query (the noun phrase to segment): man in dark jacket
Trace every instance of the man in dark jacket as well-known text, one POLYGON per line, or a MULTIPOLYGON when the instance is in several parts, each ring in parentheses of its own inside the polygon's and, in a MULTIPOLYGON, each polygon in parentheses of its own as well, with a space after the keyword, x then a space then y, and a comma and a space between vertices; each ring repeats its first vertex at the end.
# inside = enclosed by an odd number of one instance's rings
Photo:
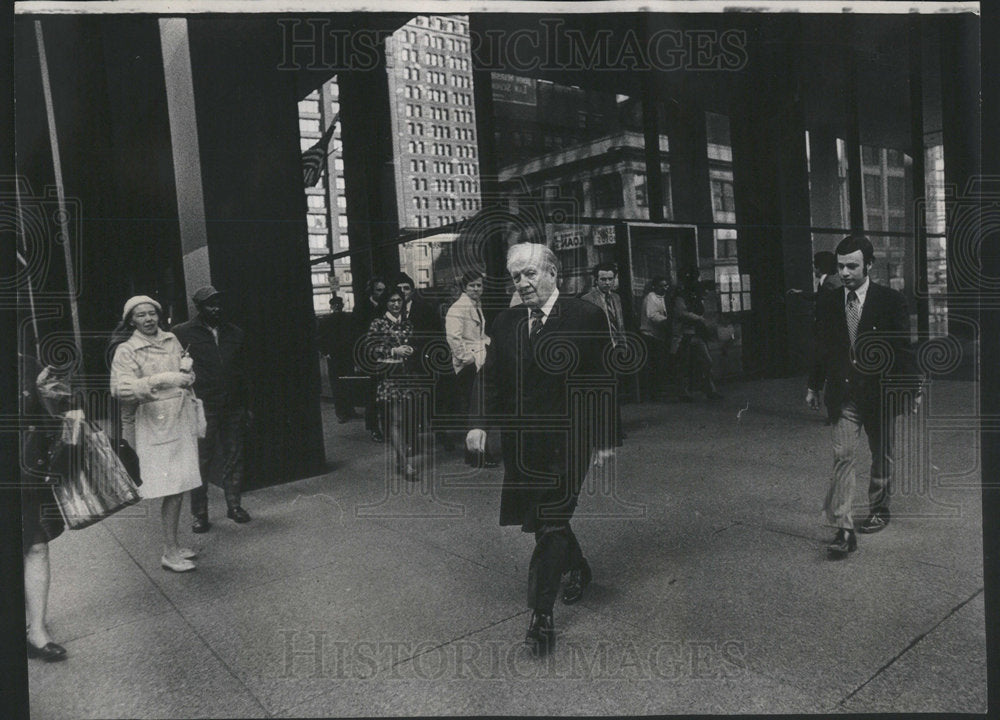
POLYGON ((554 642, 553 606, 563 571, 570 572, 563 596, 565 605, 578 601, 591 580, 591 571, 570 525, 581 487, 592 461, 600 467, 613 455, 613 377, 603 362, 609 339, 606 315, 593 304, 560 294, 557 288, 558 265, 554 254, 545 244, 519 243, 510 247, 506 266, 524 305, 503 310, 494 321, 484 369, 484 415, 478 428, 469 431, 466 442, 470 452, 485 451, 485 427, 500 428, 505 472, 501 496, 500 525, 521 525, 522 531, 534 533, 536 544, 529 566, 528 603, 533 611, 526 641, 538 655, 552 649, 554 642))
POLYGON ((862 428, 866 433, 872 457, 869 490, 869 515, 858 528, 863 534, 881 531, 889 523, 890 471, 892 449, 893 419, 902 410, 900 402, 887 405, 883 389, 883 379, 916 374, 909 346, 909 314, 905 300, 899 292, 871 281, 869 275, 874 253, 872 243, 865 236, 847 236, 835 248, 843 289, 822 292, 817 297, 816 320, 816 365, 810 379, 806 402, 814 410, 819 408, 819 394, 825 383, 825 401, 833 419, 834 474, 824 505, 827 518, 837 529, 836 538, 826 547, 832 556, 840 558, 855 550, 857 542, 851 511, 855 484, 855 450, 862 428), (887 367, 882 367, 886 351, 890 354, 887 367))
POLYGON ((341 424, 359 416, 355 412, 347 384, 341 378, 353 375, 353 352, 356 339, 356 324, 351 316, 343 312, 344 300, 337 295, 333 295, 330 300, 330 313, 317 319, 317 339, 319 349, 327 361, 328 375, 336 416, 341 424))
POLYGON ((192 359, 196 380, 192 389, 203 402, 207 424, 206 436, 198 441, 202 487, 191 491, 191 511, 194 517, 192 528, 194 533, 206 533, 210 527, 207 502, 207 485, 209 481, 223 488, 228 508, 227 517, 238 523, 250 522, 251 516, 242 508, 240 492, 243 470, 243 442, 247 408, 247 382, 244 352, 244 331, 223 317, 222 293, 211 286, 205 286, 195 292, 192 299, 198 313, 195 318, 171 329, 192 359))

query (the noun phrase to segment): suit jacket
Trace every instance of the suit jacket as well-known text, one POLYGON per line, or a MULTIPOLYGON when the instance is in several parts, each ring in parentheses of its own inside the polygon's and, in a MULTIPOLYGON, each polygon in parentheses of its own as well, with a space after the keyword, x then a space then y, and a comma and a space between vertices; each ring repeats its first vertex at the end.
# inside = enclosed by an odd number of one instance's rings
POLYGON ((605 323, 613 342, 617 345, 622 341, 625 328, 621 300, 616 292, 610 292, 606 302, 605 295, 596 287, 581 296, 581 299, 598 307, 604 312, 614 318, 617 325, 617 331, 613 331, 610 323, 607 319, 605 323))
POLYGON ((464 292, 448 309, 445 321, 446 338, 451 352, 453 367, 456 374, 465 366, 474 364, 477 371, 485 361, 486 347, 491 342, 485 331, 484 315, 478 311, 471 298, 464 292))
POLYGON ((532 348, 528 341, 528 310, 522 306, 504 310, 495 318, 483 373, 485 414, 481 427, 501 427, 505 473, 501 496, 500 525, 520 524, 525 531, 535 531, 541 522, 556 524, 567 522, 574 511, 580 486, 589 468, 591 453, 595 446, 607 448, 614 446, 610 431, 614 410, 612 399, 613 379, 602 360, 610 340, 603 311, 580 299, 559 295, 532 348), (583 401, 596 392, 602 401, 589 404, 583 401))
POLYGON ((909 344, 910 322, 906 302, 901 293, 870 281, 859 324, 855 344, 851 346, 847 324, 845 307, 846 289, 822 291, 817 300, 815 329, 816 335, 816 362, 808 387, 818 391, 826 381, 825 401, 832 417, 839 418, 841 406, 848 400, 853 400, 863 414, 876 422, 880 413, 882 398, 881 381, 886 378, 917 374, 909 344))

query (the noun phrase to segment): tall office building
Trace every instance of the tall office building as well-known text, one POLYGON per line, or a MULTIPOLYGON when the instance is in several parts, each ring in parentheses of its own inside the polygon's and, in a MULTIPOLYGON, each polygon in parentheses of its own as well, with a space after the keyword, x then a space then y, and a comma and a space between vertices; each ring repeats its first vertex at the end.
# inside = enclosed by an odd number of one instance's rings
MULTIPOLYGON (((351 310, 354 304, 349 256, 334 260, 333 266, 323 258, 349 249, 348 226, 346 208, 344 170, 339 120, 326 149, 322 175, 314 186, 305 188, 307 203, 307 219, 312 276, 314 311, 321 314, 329 311, 329 300, 334 292, 345 300, 345 310, 351 310)), ((332 78, 299 103, 300 142, 303 151, 313 146, 339 114, 339 97, 337 79, 332 78)))

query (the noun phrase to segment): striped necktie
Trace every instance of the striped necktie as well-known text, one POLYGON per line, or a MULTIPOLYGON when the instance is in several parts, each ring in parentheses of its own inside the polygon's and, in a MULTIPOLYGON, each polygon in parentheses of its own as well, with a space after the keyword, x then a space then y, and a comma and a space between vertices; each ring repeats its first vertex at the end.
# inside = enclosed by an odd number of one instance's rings
POLYGON ((847 296, 846 317, 851 345, 853 347, 856 341, 858 328, 861 314, 861 305, 857 294, 852 289, 847 296))
POLYGON ((533 347, 537 337, 541 330, 543 325, 544 315, 540 308, 533 308, 530 312, 529 344, 533 347))

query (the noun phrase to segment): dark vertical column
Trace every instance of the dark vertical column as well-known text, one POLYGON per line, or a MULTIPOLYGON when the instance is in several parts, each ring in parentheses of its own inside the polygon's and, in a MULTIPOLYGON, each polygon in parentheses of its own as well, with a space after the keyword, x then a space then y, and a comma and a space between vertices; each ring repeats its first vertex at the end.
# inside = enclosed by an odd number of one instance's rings
MULTIPOLYGON (((991 428, 983 430, 980 440, 983 485, 982 494, 982 517, 984 557, 984 571, 987 656, 987 702, 989 707, 996 707, 1000 702, 1000 636, 997 619, 1000 615, 1000 522, 1000 487, 994 480, 1000 476, 1000 433, 995 420, 1000 417, 1000 372, 983 372, 980 384, 980 399, 983 416, 992 419, 991 428)), ((983 277, 991 279, 992 291, 983 295, 980 317, 983 328, 1000 328, 1000 297, 996 287, 1000 277, 1000 208, 989 204, 1000 195, 1000 188, 993 187, 989 198, 984 200, 984 227, 987 233, 980 246, 983 277)), ((989 82, 982 88, 983 100, 982 127, 993 129, 1000 127, 1000 89, 996 82, 989 82)), ((980 345, 985 368, 996 368, 1000 363, 1000 332, 985 332, 980 345)), ((1000 48, 996 42, 989 42, 983 47, 982 69, 985 76, 995 78, 1000 74, 1000 48)), ((994 143, 986 143, 982 166, 986 178, 1000 178, 1000 148, 994 143)), ((996 18, 996 8, 992 5, 992 17, 996 18)))
MULTIPOLYGON (((646 71, 642 77, 642 117, 644 136, 644 156, 646 168, 646 177, 647 203, 650 221, 661 222, 665 220, 663 209, 664 183, 659 142, 660 133, 658 105, 657 74, 652 71, 646 71)), ((637 21, 641 23, 640 31, 647 42, 650 35, 650 13, 643 13, 637 21)))
MULTIPOLYGON (((864 219, 863 186, 862 182, 860 124, 858 94, 859 94, 857 60, 854 43, 849 41, 843 49, 847 56, 847 85, 845 92, 847 127, 847 136, 845 140, 847 159, 850 214, 850 225, 852 233, 861 233, 864 229, 864 219)), ((852 38, 856 36, 854 18, 850 18, 846 26, 848 37, 852 38)))
MULTIPOLYGON (((812 265, 812 240, 810 226, 809 180, 803 108, 800 100, 802 93, 795 89, 782 106, 772 127, 774 134, 772 147, 777 157, 777 183, 775 187, 779 200, 783 270, 778 284, 766 295, 775 306, 784 308, 786 336, 780 343, 787 347, 787 365, 784 371, 793 373, 806 371, 810 360, 811 343, 805 340, 811 336, 812 322, 811 313, 801 311, 801 302, 796 309, 787 303, 787 278, 811 277, 812 265)), ((795 59, 790 52, 786 66, 798 78, 795 59)))
POLYGON ((975 266, 981 239, 978 206, 982 199, 979 186, 972 183, 981 172, 980 127, 980 108, 979 21, 975 16, 963 14, 939 19, 941 36, 942 103, 945 184, 955 186, 957 197, 947 199, 947 267, 948 295, 956 301, 948 303, 949 333, 969 341, 976 337, 979 321, 974 305, 982 281, 981 269, 975 266))
POLYGON ((346 201, 350 238, 351 260, 355 297, 364 297, 364 286, 371 274, 391 275, 399 271, 399 252, 396 243, 399 231, 389 87, 385 64, 385 41, 377 46, 378 62, 370 69, 352 69, 338 73, 346 201))
POLYGON ((194 17, 188 20, 210 265, 213 285, 229 293, 227 305, 236 323, 245 329, 256 420, 246 446, 247 487, 251 488, 321 473, 325 463, 319 401, 319 371, 316 356, 307 233, 295 77, 291 72, 278 70, 282 58, 280 27, 270 18, 194 17))
POLYGON ((704 109, 693 92, 683 92, 664 98, 669 146, 670 171, 674 213, 673 221, 698 224, 698 258, 713 258, 714 254, 712 229, 708 225, 713 221, 707 152, 707 133, 704 109))
POLYGON ((755 61, 734 103, 731 121, 733 148, 734 191, 739 223, 739 263, 741 273, 750 274, 752 310, 743 322, 743 354, 745 371, 752 375, 778 376, 805 368, 807 343, 789 338, 808 334, 805 316, 791 317, 785 303, 786 275, 806 276, 811 266, 810 217, 803 112, 797 86, 798 51, 784 42, 772 42, 776 38, 796 37, 797 19, 788 19, 774 27, 773 36, 762 38, 758 47, 750 52, 755 61))
MULTIPOLYGON (((918 200, 927 199, 924 136, 924 110, 922 46, 922 18, 918 15, 909 17, 908 37, 911 129, 912 187, 913 199, 918 200)), ((921 211, 913 213, 914 253, 914 270, 915 282, 912 287, 916 298, 918 331, 925 334, 929 329, 929 307, 927 295, 927 278, 928 272, 926 226, 926 209, 923 203, 909 205, 921 211)))
MULTIPOLYGON (((488 64, 491 58, 486 57, 486 47, 480 44, 489 28, 490 15, 470 15, 470 36, 473 53, 473 91, 478 149, 481 206, 485 211, 502 206, 498 177, 499 173, 498 149, 496 143, 496 117, 493 96, 492 71, 481 66, 484 59, 488 64)), ((485 256, 487 277, 494 279, 487 288, 487 293, 493 296, 492 300, 502 302, 506 297, 504 292, 506 273, 505 263, 506 251, 506 240, 496 227, 488 236, 485 256)))

